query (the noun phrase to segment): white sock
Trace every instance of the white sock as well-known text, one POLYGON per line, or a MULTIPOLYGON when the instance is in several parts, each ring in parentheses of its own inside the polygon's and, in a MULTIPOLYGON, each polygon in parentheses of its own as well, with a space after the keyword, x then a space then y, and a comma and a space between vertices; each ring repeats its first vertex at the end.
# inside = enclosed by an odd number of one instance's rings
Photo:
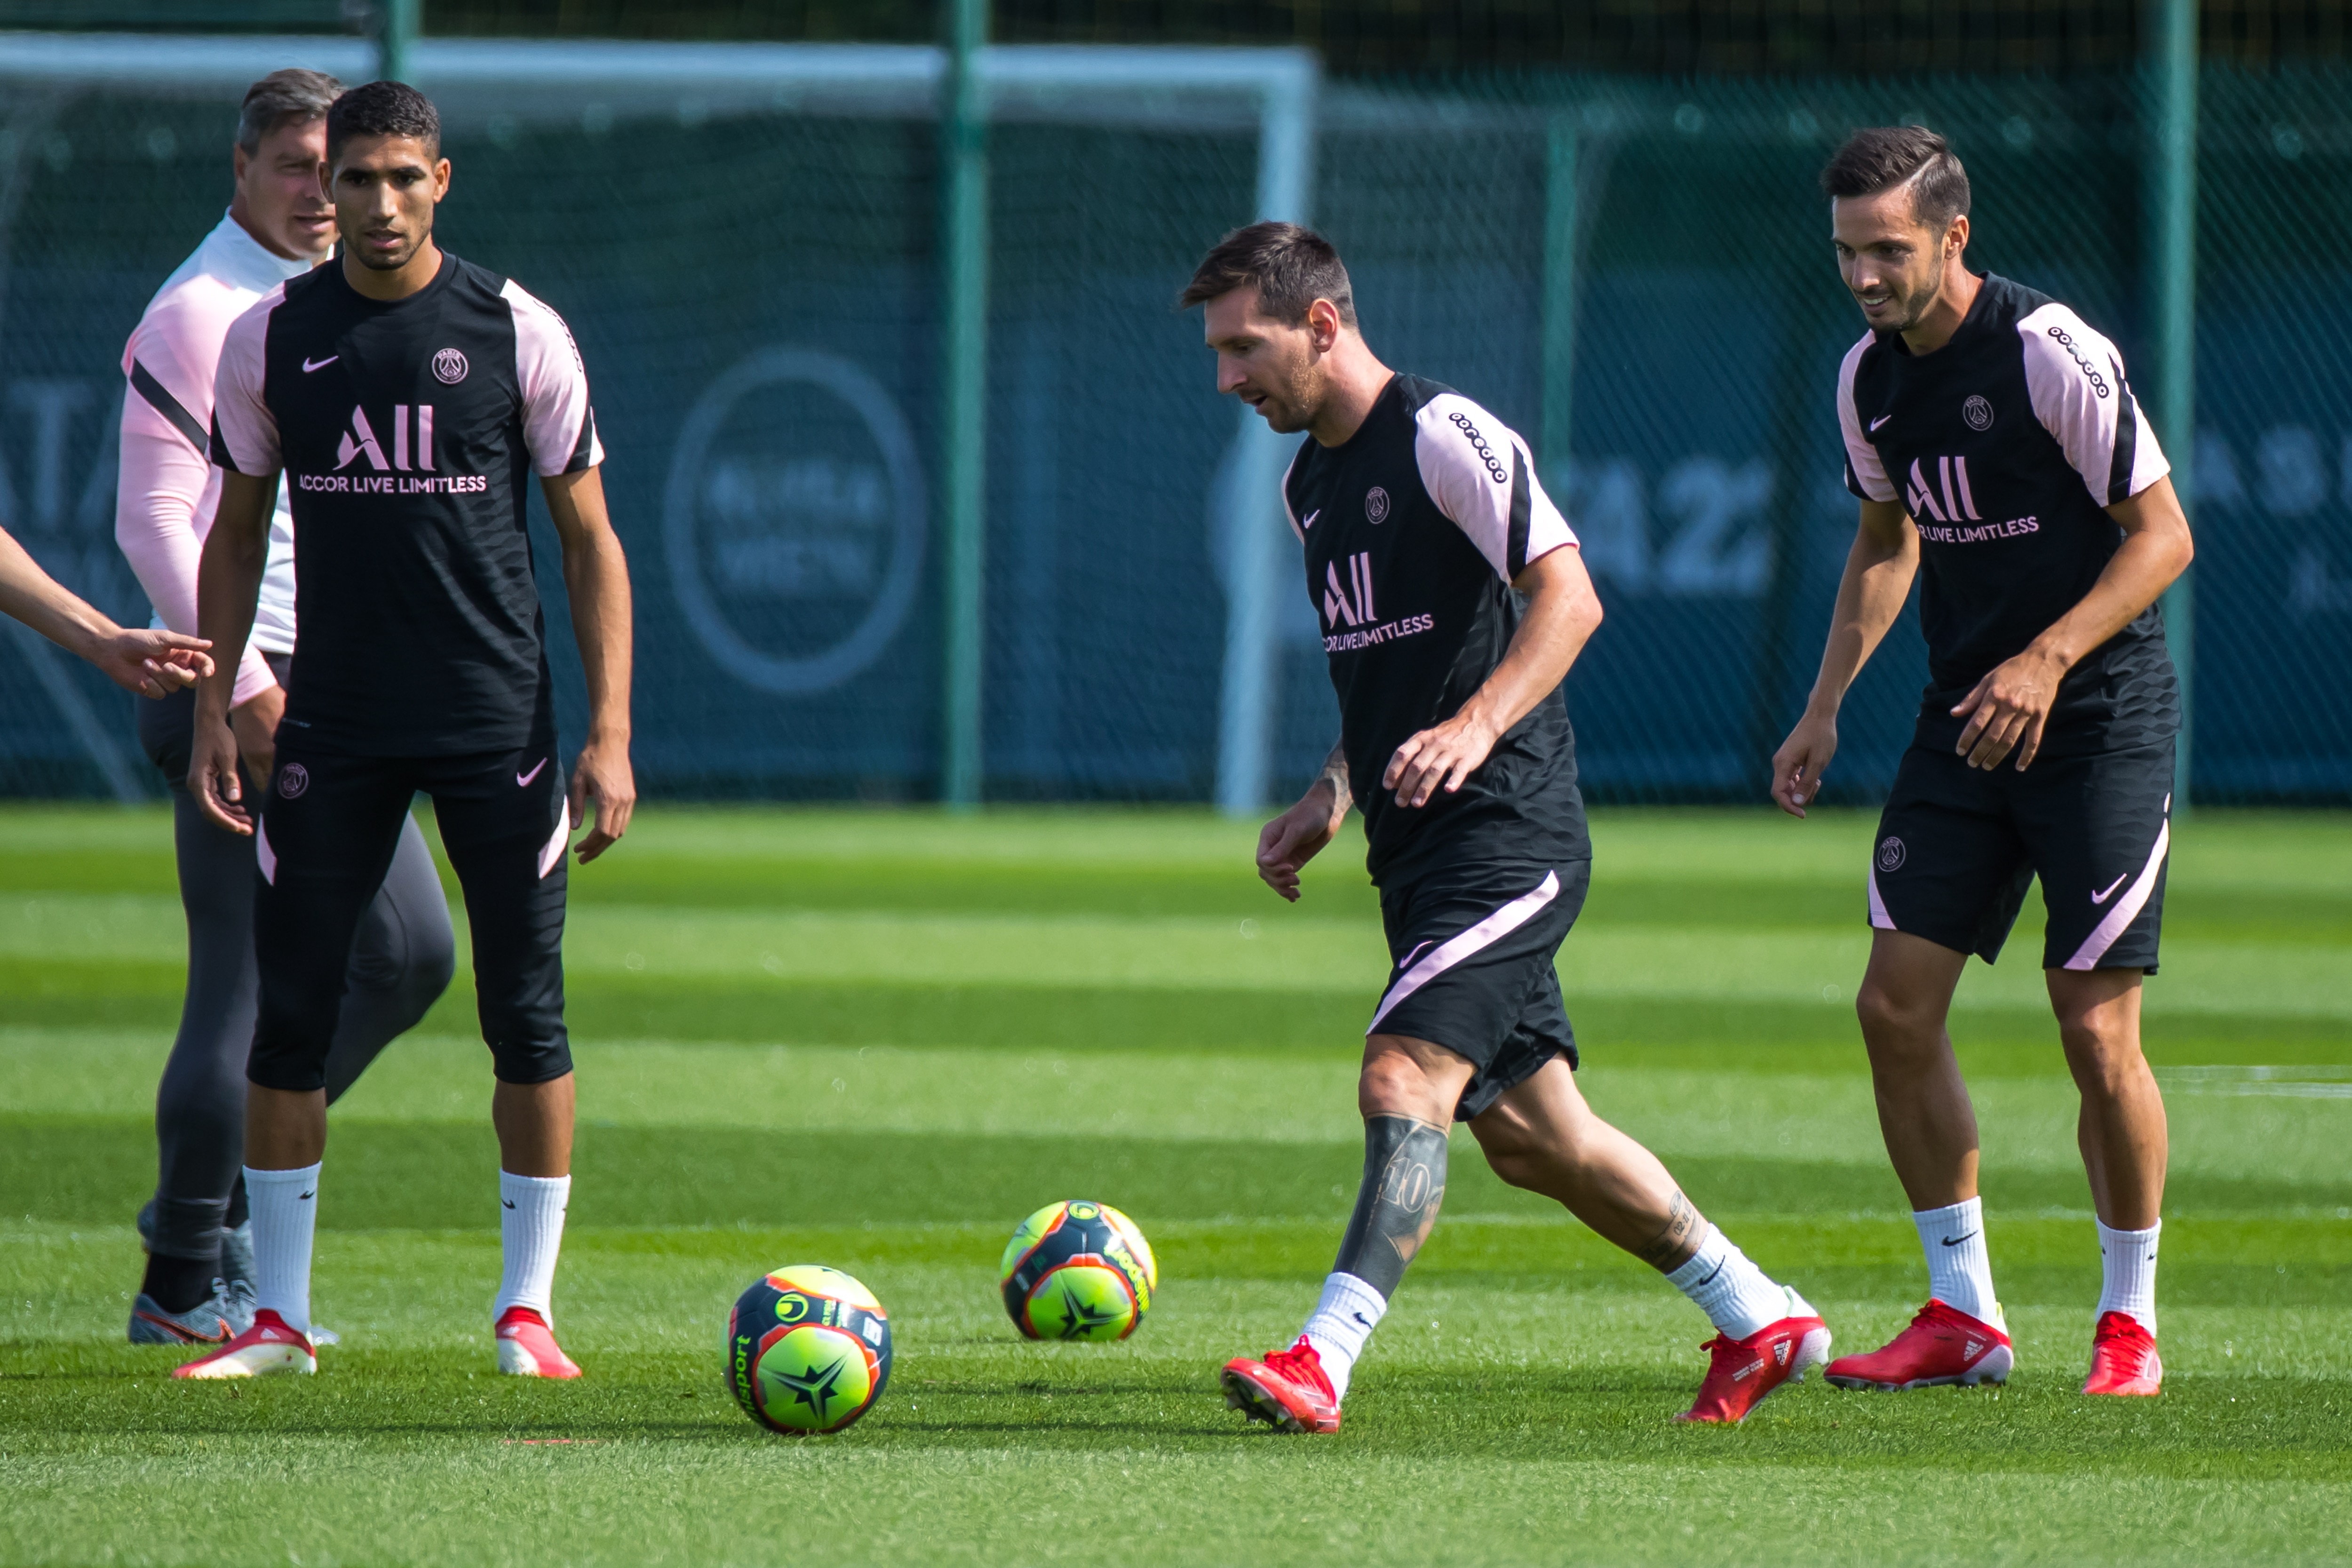
POLYGON ((2097 1311, 2120 1311, 2134 1317, 2152 1336, 2156 1333, 2155 1284, 2161 1219, 2145 1230, 2118 1230, 2098 1222, 2097 1232, 2103 1260, 2103 1288, 2097 1311))
POLYGON ((1370 1284, 1351 1274, 1336 1271, 1328 1277, 1318 1305, 1301 1331, 1318 1354, 1323 1370, 1332 1384, 1335 1399, 1344 1397, 1356 1360, 1360 1359, 1372 1332, 1386 1311, 1387 1302, 1370 1284))
POLYGON ((552 1327, 551 1296, 572 1177, 538 1178, 501 1172, 499 1176, 502 1227, 503 1278, 493 1309, 494 1321, 516 1305, 533 1310, 552 1327))
POLYGON ((268 1171, 246 1167, 244 1173, 253 1227, 257 1309, 275 1311, 291 1327, 307 1334, 310 1329, 310 1283, 320 1163, 298 1169, 268 1171))
POLYGON ((1931 1295, 1960 1312, 1997 1327, 2001 1323, 1990 1273, 1980 1198, 1973 1197, 1948 1206, 1912 1213, 1927 1264, 1931 1295))
POLYGON ((1704 1311, 1720 1333, 1734 1341, 1745 1340, 1803 1304, 1793 1293, 1776 1284, 1711 1224, 1698 1249, 1691 1258, 1664 1277, 1704 1311))

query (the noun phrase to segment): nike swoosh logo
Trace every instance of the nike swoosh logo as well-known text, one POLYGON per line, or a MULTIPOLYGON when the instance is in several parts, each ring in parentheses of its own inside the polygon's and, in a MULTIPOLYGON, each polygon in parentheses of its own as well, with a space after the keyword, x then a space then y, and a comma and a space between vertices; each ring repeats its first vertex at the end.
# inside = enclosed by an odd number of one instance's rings
POLYGON ((1957 1246, 1976 1236, 1978 1232, 1969 1232, 1958 1237, 1943 1239, 1941 1245, 1948 1247, 1957 1246))
POLYGON ((516 776, 516 781, 519 787, 526 787, 537 777, 546 765, 547 759, 542 758, 541 762, 530 769, 528 773, 519 773, 516 776))
POLYGON ((510 1210, 515 1209, 518 1205, 511 1200, 501 1200, 504 1207, 510 1210))
POLYGON ((1311 528, 1320 514, 1320 509, 1318 508, 1306 518, 1301 526, 1303 531, 1311 528))
POLYGON ((2118 877, 2105 891, 2095 892, 2091 895, 2094 905, 2102 905, 2109 897, 2113 895, 2127 878, 2130 874, 2127 872, 2118 877))
POLYGON ((1352 1320, 1369 1328, 1374 1327, 1361 1313, 1351 1313, 1352 1320))
POLYGON ((1869 426, 1870 432, 1874 433, 1884 425, 1891 420, 1892 416, 1884 416, 1873 420, 1869 426))
POLYGON ((307 374, 313 373, 335 362, 341 357, 338 353, 315 362, 311 361, 306 357, 303 362, 302 370, 307 374))

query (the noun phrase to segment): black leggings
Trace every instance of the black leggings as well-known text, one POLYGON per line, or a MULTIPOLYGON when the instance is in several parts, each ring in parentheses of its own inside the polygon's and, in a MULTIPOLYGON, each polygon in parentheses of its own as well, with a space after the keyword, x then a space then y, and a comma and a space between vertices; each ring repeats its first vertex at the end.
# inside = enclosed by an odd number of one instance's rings
MULTIPOLYGON (((258 984, 253 937, 256 872, 255 841, 214 826, 184 789, 194 709, 192 692, 141 705, 140 739, 172 784, 178 876, 189 937, 188 979, 180 1027, 156 1093, 159 1179, 147 1230, 150 1251, 200 1260, 215 1257, 243 1162, 247 1062, 257 1021, 258 984)), ((446 990, 454 973, 455 941, 447 906, 428 847, 413 818, 404 825, 388 873, 368 906, 349 952, 347 981, 325 1073, 328 1099, 341 1096, 391 1039, 414 1026, 446 990)), ((247 786, 248 802, 262 793, 247 786)))

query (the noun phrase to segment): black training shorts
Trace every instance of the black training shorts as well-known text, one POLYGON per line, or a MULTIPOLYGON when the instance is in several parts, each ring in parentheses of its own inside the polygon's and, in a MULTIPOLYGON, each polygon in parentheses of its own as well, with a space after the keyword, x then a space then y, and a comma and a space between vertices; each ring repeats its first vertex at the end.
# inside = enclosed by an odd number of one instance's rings
POLYGON ((1581 908, 1589 886, 1591 861, 1579 859, 1554 867, 1440 869, 1381 890, 1382 920, 1392 959, 1391 978, 1366 1034, 1399 1035, 1439 1044, 1469 1060, 1477 1068, 1457 1104, 1457 1120, 1471 1121, 1558 1056, 1574 1068, 1580 1060, 1554 965, 1557 952, 1581 908))
POLYGON ((1869 882, 1868 909, 1872 926, 1906 932, 1992 963, 1997 957, 2035 874, 2040 874, 2047 916, 2043 964, 2046 969, 2156 969, 2168 844, 2168 811, 2174 779, 2175 744, 2166 742, 2080 756, 2039 758, 2021 773, 2007 760, 1990 770, 1976 769, 1943 747, 1915 746, 1905 754, 1880 823, 1869 882))
POLYGON ((572 1070, 563 1016, 562 949, 567 882, 568 811, 551 724, 543 723, 532 743, 520 750, 445 757, 383 758, 317 750, 281 726, 270 796, 257 834, 256 952, 259 974, 259 1016, 247 1077, 263 1087, 296 1091, 320 1089, 345 986, 347 962, 360 917, 383 883, 416 792, 431 795, 444 847, 462 886, 471 934, 479 1019, 499 1081, 522 1085, 551 1081, 572 1070))

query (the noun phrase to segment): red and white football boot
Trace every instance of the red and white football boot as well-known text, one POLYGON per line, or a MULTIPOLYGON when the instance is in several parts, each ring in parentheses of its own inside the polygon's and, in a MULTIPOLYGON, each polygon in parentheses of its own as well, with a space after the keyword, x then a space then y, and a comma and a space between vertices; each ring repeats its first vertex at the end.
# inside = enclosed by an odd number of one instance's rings
POLYGON ((2163 1369, 2153 1335, 2135 1318, 2119 1310, 2102 1313, 2095 1327, 2091 1373, 2083 1391, 2087 1394, 2147 1396, 2160 1394, 2163 1369))
POLYGON ((1303 1335, 1290 1350, 1271 1352, 1263 1360, 1234 1358, 1220 1373, 1228 1405, 1254 1421, 1260 1420, 1285 1431, 1328 1433, 1339 1431, 1341 1420, 1339 1402, 1314 1347, 1303 1335))
POLYGON ((197 1380, 243 1378, 278 1373, 316 1373, 316 1355, 309 1337, 289 1326, 276 1310, 265 1309, 256 1311, 252 1324, 212 1353, 173 1368, 173 1377, 197 1380))
POLYGON ((505 1374, 567 1379, 580 1377, 583 1370, 567 1357, 554 1340, 550 1326, 538 1311, 521 1305, 509 1308, 496 1322, 499 1370, 505 1374))
POLYGON ((1909 1325, 1886 1346, 1869 1353, 1838 1358, 1824 1370, 1825 1381, 1839 1387, 1888 1392, 1950 1384, 2005 1384, 2014 1365, 2013 1349, 2004 1323, 1985 1322, 1932 1297, 1909 1325))
POLYGON ((1768 1395, 1785 1384, 1801 1382, 1805 1373, 1826 1363, 1832 1337, 1825 1323, 1792 1289, 1788 1293, 1791 1315, 1771 1323, 1745 1339, 1735 1341, 1720 1333, 1701 1347, 1710 1352, 1710 1367, 1691 1409, 1675 1416, 1675 1421, 1706 1424, 1738 1424, 1768 1395))

